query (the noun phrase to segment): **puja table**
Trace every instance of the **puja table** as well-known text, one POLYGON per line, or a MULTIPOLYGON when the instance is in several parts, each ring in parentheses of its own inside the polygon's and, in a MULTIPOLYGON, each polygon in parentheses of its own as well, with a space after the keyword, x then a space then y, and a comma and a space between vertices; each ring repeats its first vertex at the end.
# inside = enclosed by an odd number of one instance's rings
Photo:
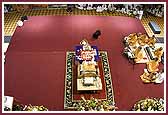
POLYGON ((91 46, 91 49, 89 50, 83 50, 83 47, 81 46, 76 46, 75 53, 76 53, 75 58, 75 62, 77 62, 77 91, 95 91, 102 90, 102 81, 101 83, 99 68, 98 63, 99 57, 98 48, 95 46, 91 46))

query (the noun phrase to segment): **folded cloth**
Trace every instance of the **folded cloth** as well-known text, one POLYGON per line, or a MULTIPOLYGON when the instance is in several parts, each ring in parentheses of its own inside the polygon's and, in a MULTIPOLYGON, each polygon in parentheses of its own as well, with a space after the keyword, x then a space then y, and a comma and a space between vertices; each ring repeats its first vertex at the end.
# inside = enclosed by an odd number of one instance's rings
POLYGON ((94 83, 94 78, 92 77, 84 77, 84 83, 83 81, 84 85, 93 85, 94 83))

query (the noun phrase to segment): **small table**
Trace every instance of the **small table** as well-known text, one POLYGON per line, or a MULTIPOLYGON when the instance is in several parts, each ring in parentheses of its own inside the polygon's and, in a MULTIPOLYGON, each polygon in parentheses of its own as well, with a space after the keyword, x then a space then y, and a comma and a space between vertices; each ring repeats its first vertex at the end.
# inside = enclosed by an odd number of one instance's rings
POLYGON ((96 79, 96 80, 93 81, 93 85, 84 85, 83 80, 83 78, 79 79, 77 79, 77 91, 95 91, 102 90, 102 85, 101 80, 98 76, 96 79))

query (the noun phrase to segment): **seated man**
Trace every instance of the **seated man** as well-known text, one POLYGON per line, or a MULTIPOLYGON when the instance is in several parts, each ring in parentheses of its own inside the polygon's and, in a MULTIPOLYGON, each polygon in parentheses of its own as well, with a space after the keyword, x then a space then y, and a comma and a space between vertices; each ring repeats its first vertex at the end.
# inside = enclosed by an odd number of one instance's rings
POLYGON ((148 40, 148 44, 150 47, 154 47, 154 46, 156 42, 156 40, 154 36, 150 37, 148 40))
POLYGON ((129 35, 128 38, 128 44, 131 46, 135 46, 137 42, 137 34, 135 33, 133 33, 129 35))
POLYGON ((135 56, 134 55, 129 47, 125 47, 124 50, 124 52, 123 52, 125 56, 129 59, 134 59, 135 56))
POLYGON ((159 48, 154 51, 154 55, 159 59, 159 63, 161 61, 161 57, 163 54, 163 48, 161 47, 159 48))
POLYGON ((142 47, 140 46, 137 48, 136 49, 134 52, 135 57, 134 61, 137 62, 141 60, 142 58, 143 60, 144 55, 143 57, 142 47))
POLYGON ((155 81, 156 77, 156 75, 155 77, 156 73, 150 73, 146 70, 148 69, 144 69, 144 73, 140 76, 141 80, 145 83, 150 83, 155 81))
POLYGON ((83 40, 79 43, 83 46, 83 50, 91 50, 91 46, 90 45, 86 39, 83 40))
POLYGON ((158 70, 159 62, 158 58, 154 58, 156 59, 149 61, 151 62, 147 62, 147 67, 148 71, 153 73, 158 71, 159 69, 158 70))
POLYGON ((139 45, 143 46, 147 44, 148 40, 148 36, 145 34, 140 34, 142 35, 138 36, 138 41, 139 45))
POLYGON ((162 83, 164 79, 164 70, 159 71, 156 75, 156 79, 153 81, 156 83, 162 83))

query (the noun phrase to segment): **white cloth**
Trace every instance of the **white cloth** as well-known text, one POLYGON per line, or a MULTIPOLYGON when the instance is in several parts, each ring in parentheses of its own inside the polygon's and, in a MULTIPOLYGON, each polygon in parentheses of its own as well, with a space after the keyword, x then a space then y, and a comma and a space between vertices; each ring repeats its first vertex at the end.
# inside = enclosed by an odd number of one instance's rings
POLYGON ((84 79, 84 83, 85 85, 94 84, 94 78, 92 77, 85 77, 84 79))
POLYGON ((164 79, 165 75, 164 72, 162 73, 158 73, 156 74, 157 78, 155 79, 155 83, 162 83, 164 79))

